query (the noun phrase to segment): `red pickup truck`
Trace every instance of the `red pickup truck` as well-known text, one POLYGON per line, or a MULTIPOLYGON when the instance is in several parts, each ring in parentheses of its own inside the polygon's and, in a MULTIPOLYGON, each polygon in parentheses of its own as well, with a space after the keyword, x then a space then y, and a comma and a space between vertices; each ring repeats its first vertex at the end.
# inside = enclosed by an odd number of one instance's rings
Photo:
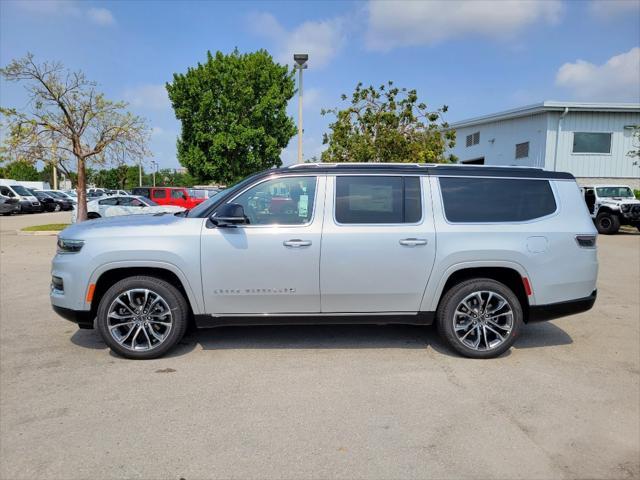
POLYGON ((180 187, 139 187, 132 190, 133 195, 145 196, 160 205, 173 205, 185 208, 190 209, 207 199, 205 190, 197 190, 180 187))

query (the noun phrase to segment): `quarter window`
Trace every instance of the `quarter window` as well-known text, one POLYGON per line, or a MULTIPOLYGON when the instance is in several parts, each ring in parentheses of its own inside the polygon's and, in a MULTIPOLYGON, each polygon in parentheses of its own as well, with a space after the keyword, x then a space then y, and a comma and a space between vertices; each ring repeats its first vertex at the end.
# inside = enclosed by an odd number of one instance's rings
POLYGON ((284 177, 262 182, 243 193, 230 202, 242 205, 251 225, 302 225, 310 222, 313 215, 316 185, 316 177, 284 177))
POLYGON ((611 133, 589 132, 574 132, 573 137, 573 153, 582 153, 609 154, 611 151, 611 133))
POLYGON ((335 216, 337 223, 348 224, 390 224, 417 223, 422 217, 422 208, 420 182, 420 178, 416 176, 409 177, 391 176, 338 176, 336 180, 335 216))
POLYGON ((530 220, 548 215, 556 211, 556 204, 553 192, 548 181, 542 180, 515 179, 477 178, 455 178, 443 177, 439 179, 444 203, 445 213, 448 220, 455 223, 460 222, 472 223, 483 222, 513 222, 530 220))

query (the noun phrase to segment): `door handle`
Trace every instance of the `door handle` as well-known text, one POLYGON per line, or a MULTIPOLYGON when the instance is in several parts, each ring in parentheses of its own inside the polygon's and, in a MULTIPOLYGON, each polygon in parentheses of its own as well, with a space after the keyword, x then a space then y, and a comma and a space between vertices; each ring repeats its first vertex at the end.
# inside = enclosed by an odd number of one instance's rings
POLYGON ((306 247, 312 245, 312 242, 307 240, 296 239, 292 239, 290 240, 282 242, 285 247, 295 248, 306 247))
POLYGON ((429 242, 425 239, 413 238, 407 238, 399 241, 400 245, 413 247, 414 246, 418 246, 425 245, 429 242))

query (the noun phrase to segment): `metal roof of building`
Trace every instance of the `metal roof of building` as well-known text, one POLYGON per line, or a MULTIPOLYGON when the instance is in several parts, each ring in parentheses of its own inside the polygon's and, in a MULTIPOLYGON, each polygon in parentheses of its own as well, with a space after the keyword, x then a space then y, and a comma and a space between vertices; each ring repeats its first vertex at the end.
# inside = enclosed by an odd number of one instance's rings
POLYGON ((449 128, 457 128, 522 117, 548 112, 563 112, 566 108, 569 112, 573 111, 586 112, 610 112, 633 113, 640 113, 640 103, 604 103, 572 102, 545 101, 545 102, 525 106, 496 113, 485 115, 451 123, 449 128))

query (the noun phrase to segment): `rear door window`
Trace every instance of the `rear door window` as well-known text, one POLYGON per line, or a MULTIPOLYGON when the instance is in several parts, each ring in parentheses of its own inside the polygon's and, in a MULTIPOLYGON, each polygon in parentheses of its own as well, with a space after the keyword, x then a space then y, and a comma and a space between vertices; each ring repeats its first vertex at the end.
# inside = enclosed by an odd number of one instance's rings
POLYGON ((167 190, 163 189, 152 190, 153 198, 156 199, 163 199, 167 197, 166 191, 167 190))
POLYGON ((335 216, 337 222, 343 224, 389 224, 418 223, 422 217, 422 210, 420 177, 414 176, 337 176, 336 181, 335 216))
POLYGON ((182 200, 183 199, 183 195, 185 195, 185 191, 181 190, 177 190, 173 189, 175 190, 171 190, 171 198, 174 199, 178 199, 182 200))
POLYGON ((515 179, 485 178, 442 177, 439 180, 444 204, 445 214, 448 221, 455 223, 500 222, 514 222, 531 220, 549 215, 555 212, 557 207, 554 195, 548 180, 515 179))

